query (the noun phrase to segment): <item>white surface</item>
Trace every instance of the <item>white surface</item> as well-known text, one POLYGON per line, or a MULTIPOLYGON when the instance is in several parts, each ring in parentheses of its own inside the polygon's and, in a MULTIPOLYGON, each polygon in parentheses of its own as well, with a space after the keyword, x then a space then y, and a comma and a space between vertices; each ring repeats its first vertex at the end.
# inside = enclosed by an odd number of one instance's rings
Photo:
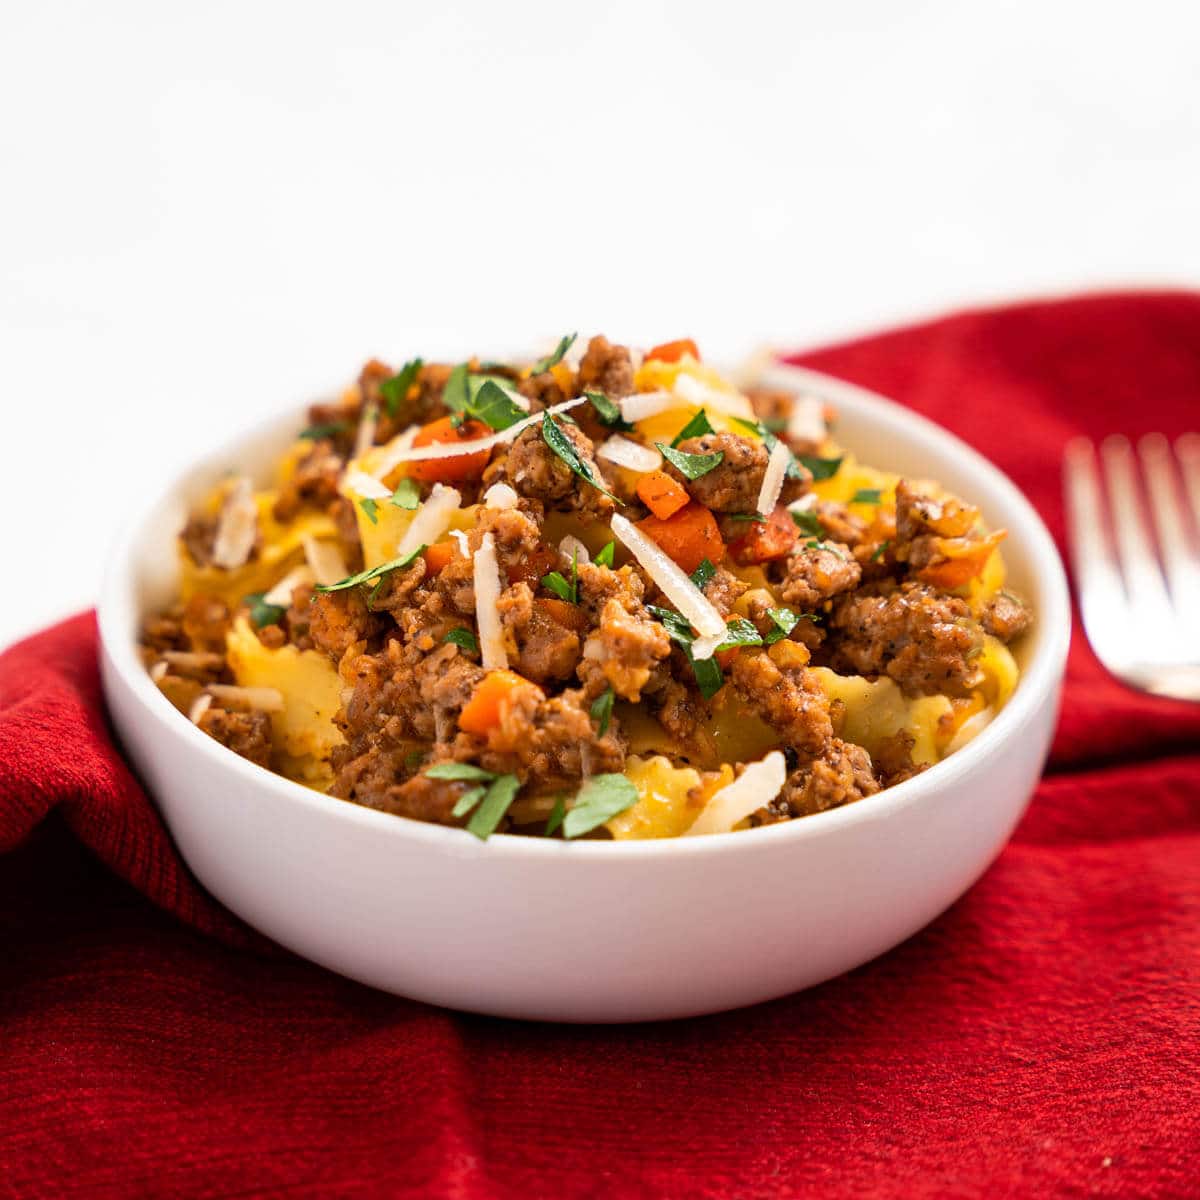
POLYGON ((6 548, 23 581, 0 600, 0 642, 91 601, 118 513, 197 448, 354 372, 365 357, 509 347, 578 327, 640 341, 692 334, 711 356, 729 356, 768 340, 800 345, 965 302, 1105 281, 1194 281, 1199 277, 1200 8, 1184 3, 777 3, 344 3, 39 3, 5 3, 0 30, 0 376, 6 450, 0 488, 6 548))
POLYGON ((276 421, 273 433, 209 459, 157 504, 117 550, 101 603, 104 684, 114 724, 195 875, 216 897, 255 926, 297 952, 361 981, 433 1003, 507 1016, 577 1021, 653 1019, 721 1010, 784 994, 840 973, 896 945, 943 910, 977 878, 1005 842, 1037 781, 1053 728, 1069 633, 1069 609, 1064 574, 1049 535, 1015 487, 971 450, 926 421, 853 388, 840 389, 840 434, 870 462, 887 454, 901 472, 930 475, 980 504, 989 523, 1009 528, 1005 554, 1015 586, 1032 600, 1038 624, 1016 649, 1024 672, 1012 700, 974 742, 928 772, 865 801, 801 820, 752 831, 655 842, 592 843, 499 835, 483 844, 468 833, 382 814, 315 793, 236 757, 196 729, 158 692, 139 661, 134 640, 141 607, 160 601, 173 573, 170 549, 178 514, 233 457, 248 471, 267 464, 293 430, 276 421))

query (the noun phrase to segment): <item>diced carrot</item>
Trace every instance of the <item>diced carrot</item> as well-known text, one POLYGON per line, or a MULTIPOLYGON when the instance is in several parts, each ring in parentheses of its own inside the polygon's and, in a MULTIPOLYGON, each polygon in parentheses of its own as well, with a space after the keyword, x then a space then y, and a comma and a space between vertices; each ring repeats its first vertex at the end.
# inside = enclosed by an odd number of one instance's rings
POLYGON ((639 497, 657 518, 666 521, 689 502, 689 496, 685 488, 677 481, 663 471, 655 470, 643 476, 638 482, 636 490, 639 497))
POLYGON ((452 542, 443 542, 428 546, 423 553, 426 564, 427 574, 432 575, 438 574, 447 566, 454 556, 456 548, 452 542))
POLYGON ((485 735, 492 729, 501 724, 507 712, 522 693, 535 694, 537 699, 544 698, 544 693, 533 683, 517 673, 507 670, 490 671, 476 687, 470 699, 463 708, 459 717, 459 728, 469 733, 485 735))
POLYGON ((999 530, 978 541, 970 541, 960 538, 949 539, 943 538, 937 539, 936 547, 940 557, 916 572, 918 578, 936 587, 949 590, 966 585, 972 579, 981 574, 994 549, 1006 535, 1007 530, 999 530))
POLYGON ((686 353, 696 360, 700 362, 700 353, 694 341, 688 337, 654 346, 645 356, 646 360, 656 359, 665 362, 678 362, 686 353))
POLYGON ((577 633, 582 633, 587 626, 587 618, 585 612, 577 605, 557 598, 541 597, 535 601, 535 606, 549 619, 560 625, 577 633))
POLYGON ((765 522, 751 522, 749 528, 745 534, 729 545, 730 553, 736 562, 742 565, 757 564, 788 556, 797 539, 798 530, 789 512, 783 507, 778 507, 765 522))
POLYGON ((715 565, 724 559, 726 548, 722 540, 713 514, 705 507, 696 502, 691 502, 665 521, 652 515, 636 525, 687 573, 693 572, 706 557, 715 565))
MULTIPOLYGON (((483 450, 476 453, 441 459, 416 461, 407 464, 407 472, 414 478, 427 482, 455 482, 476 477, 482 473, 490 458, 490 450, 483 450)), ((487 436, 491 431, 484 423, 467 419, 456 429, 452 424, 452 418, 445 417, 423 426, 413 440, 413 447, 420 447, 474 440, 487 436)))

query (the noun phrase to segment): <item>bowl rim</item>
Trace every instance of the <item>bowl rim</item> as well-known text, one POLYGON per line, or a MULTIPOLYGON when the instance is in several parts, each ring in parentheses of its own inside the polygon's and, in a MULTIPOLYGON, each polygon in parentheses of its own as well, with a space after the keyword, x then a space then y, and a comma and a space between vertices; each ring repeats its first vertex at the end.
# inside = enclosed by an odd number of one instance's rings
POLYGON ((210 469, 215 473, 246 447, 301 422, 301 413, 278 414, 225 441, 220 447, 195 459, 127 520, 113 543, 97 606, 101 655, 131 696, 163 733, 209 758, 215 772, 225 771, 251 789, 266 788, 282 800, 307 806, 313 812, 390 837, 409 839, 459 858, 485 853, 506 858, 570 857, 584 863, 671 856, 727 854, 738 846, 745 852, 834 835, 861 823, 886 820, 951 786, 1005 751, 1059 687, 1065 669, 1071 629, 1071 606, 1063 564, 1048 529, 1025 495, 999 468, 947 429, 879 394, 831 375, 800 366, 774 364, 759 371, 755 383, 812 392, 860 411, 870 420, 924 442, 945 457, 955 456, 968 473, 981 475, 1006 509, 1003 522, 1027 550, 1037 591, 1038 638, 1011 698, 998 715, 970 743, 927 771, 858 802, 799 819, 748 830, 694 837, 609 841, 544 838, 496 833, 483 842, 467 831, 367 808, 317 791, 239 757, 203 733, 162 695, 139 660, 135 638, 124 633, 139 626, 132 565, 144 531, 160 508, 178 491, 185 481, 210 469))

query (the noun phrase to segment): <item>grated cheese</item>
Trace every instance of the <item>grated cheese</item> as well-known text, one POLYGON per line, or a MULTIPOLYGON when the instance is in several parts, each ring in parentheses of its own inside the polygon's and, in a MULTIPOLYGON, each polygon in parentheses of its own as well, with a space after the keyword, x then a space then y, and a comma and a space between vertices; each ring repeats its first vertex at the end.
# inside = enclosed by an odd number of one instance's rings
POLYGON ((471 557, 467 535, 463 530, 450 530, 450 536, 456 543, 462 556, 465 558, 471 557))
POLYGON ((397 548, 397 555, 402 556, 410 553, 422 546, 434 545, 449 528, 453 515, 460 508, 461 494, 455 489, 436 482, 428 498, 420 504, 406 530, 397 548))
POLYGON ((293 592, 296 587, 302 585, 309 585, 316 582, 311 568, 306 565, 300 565, 287 572, 263 597, 263 603, 278 607, 287 607, 291 605, 293 592))
POLYGON ((720 644, 725 640, 726 635, 725 631, 708 636, 697 638, 692 643, 691 650, 693 658, 697 660, 706 660, 711 658, 720 644))
POLYGON ((590 563, 590 554, 585 544, 579 539, 573 535, 568 534, 561 539, 558 548, 560 554, 570 562, 573 558, 579 563, 590 563))
POLYGON ((799 396, 794 400, 787 427, 787 434, 789 438, 799 441, 806 441, 818 444, 824 441, 827 433, 823 402, 813 396, 799 396))
POLYGON ((188 713, 188 719, 194 724, 198 726, 201 720, 213 703, 213 697, 207 693, 202 693, 192 704, 188 713))
POLYGON ((343 486, 348 490, 363 498, 382 500, 389 499, 393 493, 375 477, 358 468, 349 468, 343 478, 343 486))
POLYGON ((620 435, 612 435, 596 448, 596 456, 628 469, 639 472, 648 472, 659 469, 662 464, 662 457, 659 452, 620 435))
POLYGON ((160 682, 168 672, 169 666, 166 661, 160 661, 153 664, 149 673, 152 680, 156 683, 160 682))
POLYGON ((490 531, 484 534, 479 548, 474 554, 473 567, 476 612, 482 667, 487 671, 507 669, 508 662, 498 604, 501 590, 499 569, 493 535, 490 531))
POLYGON ((512 487, 505 483, 499 482, 488 488, 483 497, 485 507, 497 510, 504 510, 516 507, 519 501, 518 493, 512 487))
POLYGON ((304 535, 302 542, 308 566, 316 583, 327 586, 337 583, 348 576, 349 570, 338 547, 328 542, 320 542, 310 535, 304 535))
POLYGON ((214 700, 230 704, 243 705, 249 708, 270 712, 281 712, 284 707, 284 699, 282 693, 275 688, 267 687, 213 684, 208 686, 207 691, 214 700))
POLYGON ((757 501, 757 512, 763 516, 769 516, 774 510, 781 493, 791 455, 786 445, 781 441, 777 441, 771 450, 757 501))
POLYGON ((784 785, 787 775, 786 761, 782 752, 773 749, 759 762, 750 764, 738 778, 715 793, 709 800, 704 809, 683 836, 688 836, 727 832, 751 814, 774 800, 784 785))
POLYGON ((787 510, 791 513, 803 513, 816 510, 819 503, 819 496, 814 492, 809 492, 794 501, 787 506, 787 510))
POLYGON ((622 417, 626 422, 634 423, 680 406, 678 398, 670 391, 654 391, 652 392, 633 394, 618 401, 622 417))
POLYGON ((238 478, 229 491, 222 507, 214 540, 213 561, 216 566, 226 569, 235 569, 245 564, 252 553, 257 535, 257 523, 258 513, 250 480, 244 476, 238 478))
POLYGON ((676 377, 673 386, 674 395, 691 405, 711 409, 731 415, 750 419, 754 418, 753 410, 747 398, 739 393, 726 392, 712 387, 681 371, 676 377))
POLYGON ((614 514, 610 523, 611 532, 630 552, 681 614, 702 637, 725 636, 726 625, 720 614, 676 563, 651 539, 620 514, 614 514))
POLYGON ((384 479, 403 460, 403 456, 410 449, 421 426, 414 424, 409 426, 384 446, 371 473, 378 479, 384 479))

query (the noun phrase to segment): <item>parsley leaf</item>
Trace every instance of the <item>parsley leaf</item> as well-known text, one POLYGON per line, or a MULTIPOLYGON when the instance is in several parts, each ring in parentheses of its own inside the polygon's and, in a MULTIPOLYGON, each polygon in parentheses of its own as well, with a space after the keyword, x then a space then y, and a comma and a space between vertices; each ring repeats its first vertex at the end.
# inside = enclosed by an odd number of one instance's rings
POLYGON ((589 710, 592 719, 598 721, 598 737, 604 737, 608 730, 610 723, 615 697, 614 689, 610 685, 604 693, 595 700, 589 710))
POLYGON ((546 412, 543 416, 541 427, 543 439, 547 445, 575 474, 618 503, 623 503, 604 487, 602 481, 590 463, 580 457, 574 446, 550 413, 546 412))
POLYGON ((496 778, 494 773, 469 763, 447 762, 433 765, 424 773, 430 778, 453 782, 466 781, 490 781, 496 778))
POLYGON ((470 398, 468 380, 468 365, 464 363, 456 366, 452 369, 444 385, 442 398, 444 406, 453 412, 461 414, 466 411, 470 398))
POLYGON ((285 607, 264 603, 264 593, 256 593, 244 596, 244 602, 249 606, 249 617, 255 628, 262 628, 269 625, 278 624, 286 611, 285 607))
POLYGON ((546 372, 559 363, 578 337, 576 332, 561 338, 553 352, 549 355, 535 362, 531 368, 531 374, 536 375, 546 372))
POLYGON ((686 653, 696 679, 698 688, 704 699, 711 699, 720 690, 724 683, 724 678, 720 666, 714 658, 703 660, 695 660, 688 649, 686 653))
POLYGON ((298 435, 299 439, 316 440, 330 438, 349 431, 352 425, 350 421, 343 420, 330 422, 313 424, 302 430, 298 435))
POLYGON ((565 798, 561 794, 556 800, 545 827, 543 836, 551 836, 562 824, 566 813, 565 798))
POLYGON ((702 407, 684 426, 671 442, 672 448, 678 447, 682 441, 694 437, 715 432, 708 419, 705 411, 702 407))
POLYGON ((693 584, 702 591, 715 576, 717 567, 705 556, 690 577, 693 584))
POLYGON ((880 561, 891 544, 891 540, 884 540, 871 555, 871 561, 880 561))
POLYGON ((405 363, 395 375, 379 384, 379 392, 384 401, 389 416, 395 416, 399 405, 405 401, 410 387, 414 383, 424 361, 418 357, 405 363))
POLYGON ((787 608, 768 609, 768 615, 776 627, 768 632, 764 640, 767 645, 772 645, 790 634, 800 619, 794 612, 787 608))
POLYGON ((639 793, 633 783, 624 774, 604 774, 593 776, 585 782, 576 797, 574 806, 566 813, 563 824, 564 836, 568 839, 578 838, 596 829, 637 802, 639 793))
POLYGON ((415 510, 420 502, 420 491, 419 486, 413 478, 406 477, 401 479, 389 501, 394 506, 407 510, 415 510))
POLYGON ((594 564, 611 568, 614 562, 615 542, 611 541, 599 551, 593 560, 594 564))
POLYGON ((819 538, 823 536, 824 531, 816 511, 811 509, 799 511, 791 510, 792 519, 802 533, 811 537, 819 538))
POLYGON ((609 428, 619 431, 629 431, 634 429, 634 425, 623 419, 619 405, 601 392, 593 391, 585 391, 584 395, 594 409, 601 424, 609 428))
POLYGON ((878 505, 882 502, 882 494, 881 489, 871 489, 858 489, 851 498, 850 503, 858 503, 878 505))
POLYGON ((467 824, 468 831, 482 840, 486 840, 489 835, 495 831, 508 810, 520 787, 520 782, 516 775, 502 775, 493 780, 478 807, 467 824))
POLYGON ((839 546, 835 544, 818 537, 808 539, 804 544, 805 548, 828 552, 832 554, 836 557, 844 560, 848 557, 839 546))
POLYGON ((468 396, 466 410, 469 415, 482 421, 494 430, 501 430, 530 415, 512 397, 513 391, 492 377, 482 377, 478 387, 472 392, 472 386, 478 377, 473 376, 468 382, 468 396))
POLYGON ((477 654, 479 650, 477 639, 472 631, 464 627, 460 627, 451 630, 444 637, 443 642, 456 645, 461 649, 472 654, 477 654))
POLYGON ((698 660, 693 657, 691 649, 695 636, 689 623, 679 614, 672 610, 648 605, 649 610, 660 620, 671 639, 681 646, 692 668, 699 689, 704 699, 710 699, 723 686, 724 680, 720 666, 714 658, 698 660))
POLYGON ((452 816, 460 817, 465 815, 472 810, 485 795, 487 790, 486 786, 480 785, 468 790, 462 794, 452 809, 452 816))
POLYGON ((730 521, 766 523, 767 518, 758 513, 736 513, 727 515, 730 521))
POLYGON ((763 644, 763 639, 752 622, 743 617, 739 617, 728 623, 727 627, 728 631, 726 637, 717 647, 717 652, 741 646, 755 646, 763 644))
POLYGON ((394 570, 410 565, 427 547, 423 545, 409 553, 373 568, 348 577, 332 585, 317 584, 313 590, 320 592, 332 592, 342 590, 379 579, 394 570))
POLYGON ((833 477, 839 469, 844 457, 828 459, 815 456, 803 455, 799 457, 799 461, 811 474, 814 482, 822 481, 833 477))
POLYGON ((684 453, 660 442, 655 444, 657 448, 669 462, 689 480, 694 480, 708 473, 718 466, 724 459, 723 451, 699 454, 684 453))
POLYGON ((543 585, 561 599, 572 604, 577 603, 573 587, 559 572, 555 571, 543 576, 541 580, 543 585))
POLYGON ((359 501, 360 507, 373 525, 378 523, 378 504, 376 500, 372 498, 364 498, 359 501))

